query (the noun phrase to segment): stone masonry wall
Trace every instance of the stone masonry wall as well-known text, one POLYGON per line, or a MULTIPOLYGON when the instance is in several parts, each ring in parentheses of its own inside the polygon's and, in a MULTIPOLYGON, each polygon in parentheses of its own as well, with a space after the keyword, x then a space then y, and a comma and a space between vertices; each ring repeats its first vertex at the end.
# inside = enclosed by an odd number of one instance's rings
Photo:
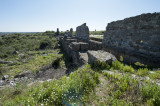
POLYGON ((104 38, 102 42, 102 44, 106 50, 111 51, 116 55, 122 55, 127 62, 133 63, 138 61, 145 64, 153 66, 160 66, 160 13, 156 13, 150 14, 144 14, 137 16, 109 23, 107 27, 106 26, 106 31, 104 34, 104 38))
POLYGON ((77 27, 76 30, 76 37, 85 41, 89 41, 89 30, 88 25, 87 27, 85 22, 83 25, 82 23, 82 25, 77 27))

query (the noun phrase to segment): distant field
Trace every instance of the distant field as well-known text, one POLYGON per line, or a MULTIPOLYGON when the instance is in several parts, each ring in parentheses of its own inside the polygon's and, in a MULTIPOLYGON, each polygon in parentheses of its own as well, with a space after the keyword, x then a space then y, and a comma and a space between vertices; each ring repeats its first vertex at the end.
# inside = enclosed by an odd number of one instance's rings
POLYGON ((103 35, 90 35, 88 36, 93 37, 103 39, 103 35))

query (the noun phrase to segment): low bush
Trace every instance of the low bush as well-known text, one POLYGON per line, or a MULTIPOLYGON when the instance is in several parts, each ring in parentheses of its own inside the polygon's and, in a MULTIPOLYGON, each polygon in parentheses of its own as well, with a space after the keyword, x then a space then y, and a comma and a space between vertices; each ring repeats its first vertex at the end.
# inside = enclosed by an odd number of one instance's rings
POLYGON ((106 72, 104 72, 103 75, 107 77, 107 78, 110 82, 108 90, 109 94, 110 97, 108 98, 109 104, 113 104, 112 105, 118 102, 119 101, 124 101, 122 102, 126 104, 125 105, 131 104, 130 105, 147 105, 159 106, 160 104, 160 86, 156 84, 151 83, 150 81, 144 82, 141 84, 138 80, 130 78, 132 77, 128 75, 124 75, 124 76, 118 74, 114 75, 110 74, 106 72))
POLYGON ((134 71, 135 71, 133 67, 128 65, 124 65, 124 64, 118 61, 114 61, 113 63, 112 61, 112 68, 120 71, 125 72, 134 73, 134 71))
MULTIPOLYGON (((141 90, 137 89, 138 81, 133 79, 131 79, 130 75, 123 75, 117 74, 113 75, 106 72, 104 72, 103 75, 106 76, 110 83, 109 83, 107 92, 109 93, 108 104, 111 105, 115 104, 119 105, 116 103, 121 103, 127 105, 129 105, 134 104, 133 100, 135 99, 133 98, 138 98, 140 97, 139 93, 140 91, 141 90)), ((138 99, 136 99, 136 102, 140 103, 141 101, 138 99)))
POLYGON ((112 68, 119 70, 122 70, 124 65, 120 62, 119 61, 116 61, 112 62, 112 68))
POLYGON ((55 42, 56 44, 56 42, 48 38, 46 39, 45 39, 40 42, 40 45, 39 49, 45 49, 54 48, 55 47, 55 43, 54 46, 52 42, 55 42))
POLYGON ((106 69, 109 70, 110 69, 110 65, 104 62, 103 63, 99 61, 96 62, 98 63, 95 63, 91 64, 91 67, 96 71, 102 72, 100 71, 106 69))
POLYGON ((126 65, 125 64, 121 70, 124 72, 134 73, 134 68, 130 66, 126 65))
POLYGON ((140 89, 142 97, 143 95, 143 100, 146 102, 155 106, 159 106, 160 104, 160 86, 159 86, 155 84, 150 83, 145 85, 143 85, 140 89))
POLYGON ((151 71, 147 68, 142 68, 138 69, 138 70, 136 74, 140 76, 145 76, 149 75, 150 72, 148 71, 151 71))
POLYGON ((150 73, 148 76, 152 79, 159 79, 160 81, 160 73, 154 72, 156 73, 150 73))

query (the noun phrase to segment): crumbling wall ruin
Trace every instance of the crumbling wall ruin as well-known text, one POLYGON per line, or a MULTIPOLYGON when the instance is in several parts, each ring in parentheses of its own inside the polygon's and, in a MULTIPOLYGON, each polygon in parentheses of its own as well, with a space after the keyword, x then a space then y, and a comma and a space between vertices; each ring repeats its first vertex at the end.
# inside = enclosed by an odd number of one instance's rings
POLYGON ((69 34, 69 36, 73 36, 73 28, 71 28, 69 34))
POLYGON ((88 25, 87 27, 85 22, 83 25, 82 23, 82 25, 77 27, 76 30, 76 36, 77 38, 88 42, 89 40, 89 30, 88 25))
MULTIPOLYGON (((144 14, 137 16, 109 23, 104 34, 104 37, 102 41, 98 39, 91 38, 90 40, 89 35, 89 30, 88 26, 85 25, 87 24, 81 24, 83 25, 77 27, 76 30, 76 37, 72 36, 72 37, 61 41, 66 42, 63 44, 66 51, 70 56, 76 58, 74 57, 78 56, 79 51, 83 51, 87 52, 89 50, 104 50, 111 53, 117 57, 117 60, 120 56, 124 56, 123 57, 124 62, 132 64, 136 62, 139 62, 149 66, 158 67, 160 67, 160 13, 156 13, 150 14, 144 14), (70 48, 68 49, 65 48, 70 48)), ((74 59, 72 60, 76 61, 78 60, 74 59)))
POLYGON ((70 31, 68 29, 64 34, 64 36, 67 36, 72 37, 73 35, 73 28, 71 28, 70 31))
POLYGON ((160 13, 156 13, 150 14, 144 14, 137 16, 118 21, 113 22, 109 23, 107 27, 106 26, 106 31, 104 34, 104 38, 102 43, 104 47, 106 50, 111 52, 116 55, 122 55, 126 61, 130 63, 139 62, 149 65, 154 66, 160 66, 160 13))

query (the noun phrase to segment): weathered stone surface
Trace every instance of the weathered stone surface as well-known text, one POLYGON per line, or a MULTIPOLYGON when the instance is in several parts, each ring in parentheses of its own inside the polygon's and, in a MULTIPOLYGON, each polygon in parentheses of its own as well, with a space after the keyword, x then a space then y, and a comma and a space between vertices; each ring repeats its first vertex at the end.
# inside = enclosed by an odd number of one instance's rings
POLYGON ((80 51, 80 43, 78 42, 72 42, 71 45, 73 50, 76 51, 80 51))
POLYGON ((26 71, 22 72, 14 76, 14 78, 19 78, 29 76, 31 73, 31 71, 26 71))
POLYGON ((78 40, 74 39, 66 39, 65 41, 68 43, 75 42, 78 40))
POLYGON ((57 35, 59 35, 59 28, 57 28, 56 36, 57 35))
POLYGON ((2 80, 5 80, 9 78, 9 75, 4 75, 2 78, 2 80))
POLYGON ((88 43, 80 42, 79 41, 80 45, 80 50, 83 51, 87 51, 88 49, 88 45, 89 47, 88 43))
POLYGON ((12 64, 14 62, 12 61, 8 61, 0 60, 0 64, 12 64))
POLYGON ((150 66, 160 66, 160 13, 156 13, 150 14, 151 13, 147 14, 144 14, 137 16, 118 21, 113 22, 109 23, 107 27, 106 28, 106 32, 104 33, 103 46, 108 49, 112 51, 117 54, 117 52, 125 56, 127 55, 133 58, 129 58, 123 57, 126 58, 126 61, 130 61, 131 63, 137 61, 141 61, 141 62, 150 66))
POLYGON ((92 51, 90 50, 87 52, 88 56, 88 63, 92 63, 90 64, 95 63, 99 63, 97 62, 104 63, 108 63, 109 64, 113 61, 117 60, 115 56, 107 52, 100 50, 96 51, 92 51))
POLYGON ((81 62, 83 63, 81 64, 87 64, 88 62, 88 56, 87 52, 79 52, 81 62))
POLYGON ((102 42, 94 41, 95 40, 90 40, 89 43, 89 50, 102 50, 102 42))
POLYGON ((66 32, 65 30, 64 36, 68 37, 70 33, 68 29, 66 32))
POLYGON ((19 52, 17 51, 15 51, 11 54, 19 54, 19 52))
POLYGON ((72 37, 73 33, 73 29, 71 28, 69 32, 69 30, 65 31, 64 36, 68 37, 72 37))
POLYGON ((88 43, 80 42, 72 42, 71 45, 73 51, 87 51, 88 49, 88 43))
POLYGON ((90 37, 90 39, 95 41, 102 42, 102 39, 93 37, 90 37))
POLYGON ((69 34, 69 36, 73 36, 73 28, 71 28, 69 34))
POLYGON ((85 41, 89 41, 89 30, 88 25, 87 27, 85 22, 83 25, 82 23, 82 25, 77 27, 76 30, 76 37, 85 41))

